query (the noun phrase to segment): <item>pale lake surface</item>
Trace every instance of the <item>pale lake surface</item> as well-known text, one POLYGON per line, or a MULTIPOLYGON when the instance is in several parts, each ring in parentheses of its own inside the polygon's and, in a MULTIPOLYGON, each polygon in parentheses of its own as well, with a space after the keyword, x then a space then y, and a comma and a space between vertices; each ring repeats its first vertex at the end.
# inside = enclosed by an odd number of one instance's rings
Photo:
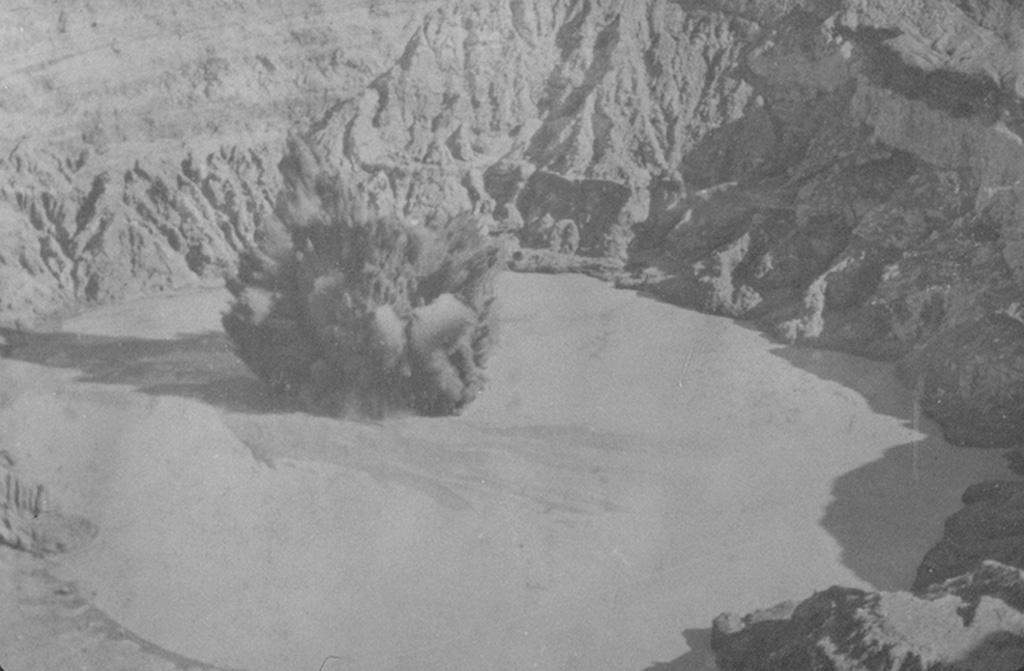
POLYGON ((489 388, 460 416, 446 419, 398 418, 378 422, 330 419, 289 410, 269 396, 233 355, 218 324, 228 296, 222 289, 151 298, 88 312, 1 364, 5 375, 0 431, 25 475, 47 484, 50 505, 91 520, 100 527, 96 540, 56 562, 54 575, 76 581, 87 598, 115 622, 170 654, 227 668, 257 671, 386 671, 537 670, 637 671, 682 657, 673 670, 713 669, 707 640, 711 620, 722 611, 747 612, 839 584, 874 589, 908 588, 917 565, 969 483, 1008 475, 1001 452, 954 449, 943 442, 934 424, 917 416, 912 393, 895 382, 890 364, 781 346, 746 325, 674 307, 585 277, 506 274, 500 282, 501 342, 490 363, 489 388))

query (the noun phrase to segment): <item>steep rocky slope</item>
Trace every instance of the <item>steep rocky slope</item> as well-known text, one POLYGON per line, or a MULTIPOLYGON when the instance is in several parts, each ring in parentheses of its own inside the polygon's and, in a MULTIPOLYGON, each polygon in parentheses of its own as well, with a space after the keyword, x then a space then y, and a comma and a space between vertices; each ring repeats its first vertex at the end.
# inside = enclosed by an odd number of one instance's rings
POLYGON ((6 325, 37 326, 41 318, 80 302, 108 301, 219 276, 254 238, 271 209, 280 181, 276 168, 287 128, 361 88, 393 61, 404 40, 433 3, 361 1, 322 3, 315 0, 232 2, 139 3, 127 0, 73 1, 53 0, 0 8, 0 181, 0 322, 6 325))
POLYGON ((927 553, 919 567, 913 588, 922 591, 949 578, 974 569, 984 560, 993 560, 1019 568, 1024 568, 1024 481, 992 481, 975 485, 967 489, 962 496, 964 507, 946 520, 943 538, 927 553))
POLYGON ((962 444, 1011 446, 1024 439, 1024 354, 1021 314, 1022 266, 1019 177, 1023 158, 1019 93, 1021 16, 1002 3, 898 3, 846 2, 828 15, 791 15, 747 55, 746 65, 763 104, 738 122, 719 129, 683 161, 683 175, 694 187, 728 187, 690 195, 652 222, 638 240, 635 272, 625 282, 678 302, 760 321, 783 339, 889 358, 900 357, 909 383, 920 386, 923 408, 942 424, 948 440, 962 444), (763 141, 753 144, 744 139, 756 135, 763 141))
MULTIPOLYGON (((665 0, 580 2, 475 0, 453 3, 429 16, 396 65, 358 97, 333 110, 313 133, 337 163, 348 163, 363 173, 369 197, 410 217, 429 217, 434 210, 472 208, 494 216, 496 231, 514 231, 527 247, 546 247, 570 224, 575 235, 559 235, 556 250, 622 262, 633 226, 649 218, 651 177, 674 170, 681 159, 708 131, 741 116, 752 88, 733 74, 743 48, 759 28, 755 22, 716 11, 690 10, 665 0)), ((568 268, 583 261, 561 260, 568 268)))
POLYGON ((472 208, 513 243, 512 264, 524 270, 576 270, 598 274, 680 304, 760 322, 781 339, 903 361, 902 371, 954 443, 1008 446, 1024 440, 1024 239, 1018 211, 1021 164, 1021 13, 1006 2, 773 1, 460 0, 443 3, 231 3, 166 10, 111 0, 102 4, 42 3, 9 11, 0 99, 4 112, 1 199, 8 223, 0 235, 0 321, 19 326, 79 301, 103 301, 218 276, 231 269, 240 250, 257 242, 262 222, 273 217, 283 133, 295 121, 311 116, 310 135, 332 161, 352 168, 370 205, 415 220, 472 208))
POLYGON ((590 2, 464 0, 430 14, 393 68, 314 125, 311 136, 335 162, 353 167, 374 207, 424 220, 439 210, 471 209, 492 216, 494 232, 514 234, 513 264, 524 270, 578 270, 610 277, 678 304, 760 322, 782 340, 901 360, 908 383, 919 388, 924 409, 942 423, 948 439, 959 444, 1005 446, 1024 440, 1024 302, 1018 179, 1024 150, 1019 96, 1021 16, 1004 3, 891 3, 869 0, 826 3, 590 2))

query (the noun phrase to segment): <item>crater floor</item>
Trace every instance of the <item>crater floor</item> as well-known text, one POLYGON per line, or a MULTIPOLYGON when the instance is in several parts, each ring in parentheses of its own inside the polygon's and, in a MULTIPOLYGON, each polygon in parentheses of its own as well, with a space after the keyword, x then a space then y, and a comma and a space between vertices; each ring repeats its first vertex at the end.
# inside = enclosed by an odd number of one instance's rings
POLYGON ((1002 454, 949 448, 883 363, 780 346, 740 323, 686 311, 585 277, 505 274, 500 282, 501 344, 490 363, 491 385, 460 418, 395 418, 383 422, 341 421, 291 411, 269 397, 234 357, 219 330, 227 294, 219 290, 140 300, 69 319, 61 333, 31 338, 0 363, 7 385, 0 396, 0 440, 25 478, 46 484, 48 506, 92 520, 99 534, 81 549, 44 561, 3 553, 3 599, 35 618, 18 628, 0 628, 4 668, 35 659, 54 669, 83 667, 55 633, 56 622, 79 616, 82 640, 117 640, 117 650, 141 650, 158 663, 261 670, 545 670, 636 671, 678 658, 678 670, 713 669, 706 630, 721 611, 746 612, 834 584, 891 589, 910 586, 916 566, 969 483, 1007 475, 1002 454), (46 586, 68 598, 31 601, 46 586))

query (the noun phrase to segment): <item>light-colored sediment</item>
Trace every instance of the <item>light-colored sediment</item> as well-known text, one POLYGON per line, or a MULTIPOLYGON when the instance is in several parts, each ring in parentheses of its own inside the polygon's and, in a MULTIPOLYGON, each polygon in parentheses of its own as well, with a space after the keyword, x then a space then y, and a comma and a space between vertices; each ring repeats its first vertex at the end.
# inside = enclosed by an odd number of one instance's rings
MULTIPOLYGON (((893 380, 889 366, 842 355, 783 349, 741 324, 672 307, 586 278, 508 275, 501 280, 502 342, 490 365, 490 388, 459 418, 351 422, 264 410, 266 400, 228 350, 209 345, 222 301, 218 292, 142 301, 81 316, 65 326, 84 335, 45 342, 47 352, 0 362, 11 384, 0 417, 0 436, 26 477, 46 483, 51 505, 94 521, 100 532, 91 545, 50 561, 53 576, 75 582, 80 596, 140 639, 184 658, 251 670, 316 669, 330 654, 329 669, 639 669, 686 653, 682 629, 705 629, 722 610, 745 612, 833 584, 888 588, 905 586, 967 484, 1006 474, 1000 453, 957 450, 942 443, 926 421, 913 430, 913 398, 893 380), (103 357, 104 335, 131 334, 121 357, 103 357)), ((11 660, 38 658, 44 640, 0 636, 0 647, 11 660)), ((689 669, 710 669, 710 652, 698 649, 685 658, 689 669)))

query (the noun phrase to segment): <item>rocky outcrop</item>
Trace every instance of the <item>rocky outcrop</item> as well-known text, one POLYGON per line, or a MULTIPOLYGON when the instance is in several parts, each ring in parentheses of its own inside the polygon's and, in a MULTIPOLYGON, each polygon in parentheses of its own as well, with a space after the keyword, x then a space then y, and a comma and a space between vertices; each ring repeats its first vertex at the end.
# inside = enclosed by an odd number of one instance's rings
POLYGON ((239 253, 252 243, 263 222, 269 217, 280 178, 274 166, 264 163, 264 156, 278 151, 279 142, 258 144, 246 150, 235 147, 209 152, 175 152, 138 159, 125 168, 113 161, 91 158, 88 149, 75 162, 42 148, 18 148, 0 168, 7 169, 7 182, 0 187, 0 206, 7 210, 9 223, 0 234, 7 239, 0 243, 0 310, 6 323, 24 327, 38 323, 40 318, 77 302, 104 302, 182 286, 217 277, 235 266, 239 253))
MULTIPOLYGON (((964 507, 946 520, 943 537, 922 559, 911 592, 873 593, 835 586, 798 604, 788 603, 744 616, 725 614, 715 620, 713 643, 723 671, 826 669, 999 669, 1016 671, 1024 664, 1024 539, 1024 481, 991 481, 970 486, 962 496, 964 507)), ((1011 459, 1014 470, 1022 470, 1020 454, 1011 459)))
POLYGON ((715 619, 711 642, 722 671, 836 671, 851 669, 879 671, 1017 671, 1024 663, 1024 577, 1018 569, 994 562, 987 562, 973 571, 938 584, 917 595, 901 592, 872 593, 850 588, 832 587, 798 604, 786 604, 745 616, 726 614, 715 619))

